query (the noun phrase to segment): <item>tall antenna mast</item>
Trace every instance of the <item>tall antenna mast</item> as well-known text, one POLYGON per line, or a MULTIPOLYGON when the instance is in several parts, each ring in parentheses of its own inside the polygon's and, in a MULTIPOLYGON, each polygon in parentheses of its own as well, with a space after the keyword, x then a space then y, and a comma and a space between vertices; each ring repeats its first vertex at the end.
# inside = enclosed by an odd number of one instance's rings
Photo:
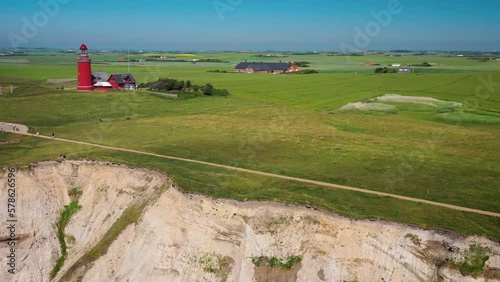
POLYGON ((130 50, 129 49, 131 48, 128 47, 127 59, 128 63, 128 73, 130 73, 130 60, 129 56, 130 50))

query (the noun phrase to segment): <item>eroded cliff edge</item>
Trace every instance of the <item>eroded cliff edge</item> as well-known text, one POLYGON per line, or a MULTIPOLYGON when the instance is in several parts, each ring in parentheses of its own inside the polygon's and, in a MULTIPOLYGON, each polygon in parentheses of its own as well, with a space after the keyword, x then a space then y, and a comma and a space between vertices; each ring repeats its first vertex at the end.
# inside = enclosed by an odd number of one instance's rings
MULTIPOLYGON (((64 230, 68 255, 62 267, 55 277, 56 281, 319 281, 500 281, 500 247, 498 243, 481 237, 462 238, 449 233, 420 229, 393 223, 369 221, 356 221, 308 208, 270 203, 217 200, 202 196, 186 194, 173 187, 168 177, 155 172, 102 162, 77 161, 35 163, 29 169, 17 171, 17 224, 16 275, 7 272, 8 237, 7 222, 2 222, 0 250, 2 270, 0 277, 2 281, 50 281, 50 274, 62 252, 55 225, 63 208, 71 202, 70 190, 75 187, 82 191, 79 200, 81 208, 71 219, 64 230), (475 276, 467 275, 467 260, 486 260, 483 271, 475 276)), ((0 175, 0 197, 6 208, 0 208, 0 218, 7 218, 7 174, 4 170, 0 175)))

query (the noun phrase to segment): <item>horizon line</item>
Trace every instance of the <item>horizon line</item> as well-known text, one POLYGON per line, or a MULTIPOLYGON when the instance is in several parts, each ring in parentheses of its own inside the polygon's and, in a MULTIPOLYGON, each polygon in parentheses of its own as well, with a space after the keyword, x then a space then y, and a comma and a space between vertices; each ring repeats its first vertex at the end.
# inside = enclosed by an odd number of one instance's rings
MULTIPOLYGON (((310 54, 319 53, 337 53, 341 54, 360 53, 383 52, 402 53, 409 52, 407 53, 416 52, 443 52, 452 53, 459 52, 470 53, 474 52, 487 53, 489 52, 496 53, 500 51, 496 50, 482 50, 462 49, 464 50, 456 49, 403 49, 405 48, 381 49, 353 50, 349 51, 327 50, 301 50, 269 49, 193 49, 168 49, 146 48, 90 48, 88 50, 101 51, 116 51, 121 52, 125 51, 136 52, 191 52, 195 53, 212 52, 229 52, 252 53, 266 52, 279 53, 312 53, 310 54)), ((39 47, 19 47, 15 48, 11 47, 0 46, 0 50, 6 50, 10 51, 15 50, 47 50, 70 51, 78 52, 78 48, 52 47, 47 47, 43 46, 39 47)))

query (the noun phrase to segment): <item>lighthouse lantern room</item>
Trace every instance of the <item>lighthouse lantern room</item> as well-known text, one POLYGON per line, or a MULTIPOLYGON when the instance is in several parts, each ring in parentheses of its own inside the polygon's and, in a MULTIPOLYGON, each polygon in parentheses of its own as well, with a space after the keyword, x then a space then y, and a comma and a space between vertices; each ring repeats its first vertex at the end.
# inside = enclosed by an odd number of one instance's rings
POLYGON ((91 62, 90 56, 88 54, 88 49, 86 45, 82 44, 80 48, 81 53, 78 60, 78 84, 77 91, 93 91, 94 89, 92 81, 91 62))

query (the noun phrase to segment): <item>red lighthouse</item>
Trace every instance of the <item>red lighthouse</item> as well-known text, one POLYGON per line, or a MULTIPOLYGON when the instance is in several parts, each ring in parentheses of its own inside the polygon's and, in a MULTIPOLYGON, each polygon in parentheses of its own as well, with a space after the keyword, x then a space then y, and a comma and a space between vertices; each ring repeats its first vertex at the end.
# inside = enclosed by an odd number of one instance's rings
POLYGON ((82 44, 80 48, 81 53, 78 60, 78 84, 77 91, 93 91, 94 89, 92 82, 91 64, 91 60, 88 54, 88 49, 86 45, 82 44))

